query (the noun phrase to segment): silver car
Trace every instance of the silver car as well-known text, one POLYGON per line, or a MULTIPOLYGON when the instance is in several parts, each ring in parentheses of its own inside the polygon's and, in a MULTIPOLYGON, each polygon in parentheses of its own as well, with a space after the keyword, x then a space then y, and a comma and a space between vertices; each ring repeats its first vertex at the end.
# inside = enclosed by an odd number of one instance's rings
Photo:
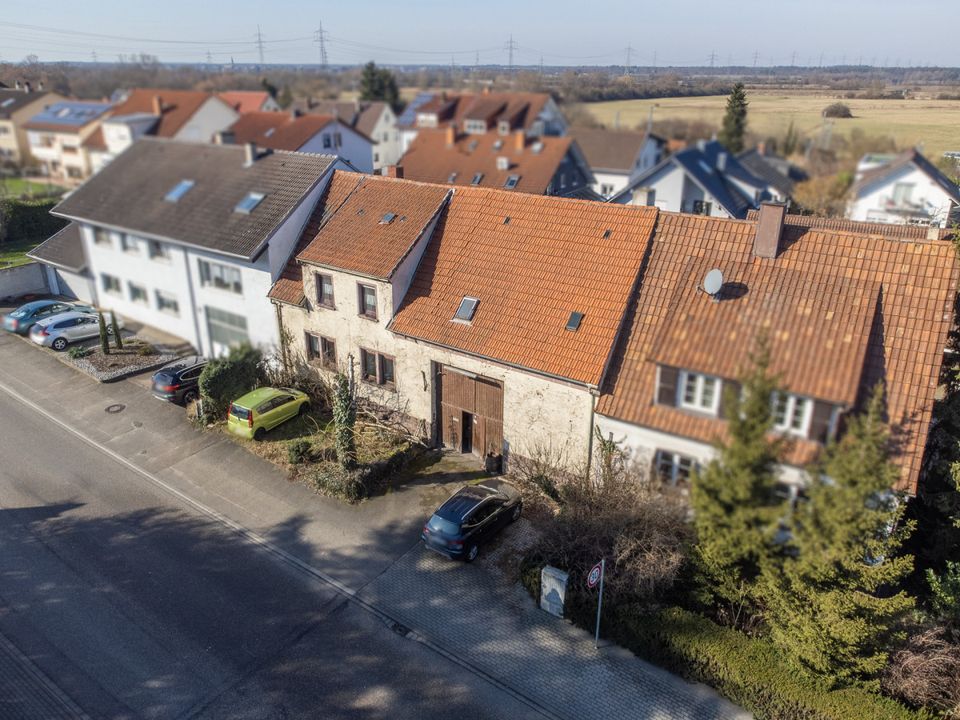
MULTIPOLYGON (((40 320, 33 325, 30 330, 30 337, 32 341, 40 345, 59 351, 65 350, 70 343, 99 336, 99 319, 97 315, 80 312, 67 312, 48 318, 40 320)), ((109 322, 107 325, 107 334, 112 334, 113 330, 109 322)), ((123 327, 122 323, 118 318, 117 323, 119 327, 123 327)))

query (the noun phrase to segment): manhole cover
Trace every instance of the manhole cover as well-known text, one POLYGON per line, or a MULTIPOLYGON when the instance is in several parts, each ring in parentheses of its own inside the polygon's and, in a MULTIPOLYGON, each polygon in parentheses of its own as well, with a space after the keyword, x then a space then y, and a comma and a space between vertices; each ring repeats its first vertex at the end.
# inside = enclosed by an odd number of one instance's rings
POLYGON ((111 404, 105 408, 105 412, 112 414, 120 413, 127 407, 123 404, 116 403, 118 404, 111 404))

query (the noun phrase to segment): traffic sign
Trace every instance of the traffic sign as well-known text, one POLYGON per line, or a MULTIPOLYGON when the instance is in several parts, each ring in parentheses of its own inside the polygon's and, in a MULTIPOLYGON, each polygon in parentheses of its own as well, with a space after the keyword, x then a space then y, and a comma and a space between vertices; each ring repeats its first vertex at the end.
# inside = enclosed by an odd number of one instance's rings
POLYGON ((587 578, 588 587, 592 589, 600 582, 602 571, 601 563, 597 563, 590 571, 587 578))

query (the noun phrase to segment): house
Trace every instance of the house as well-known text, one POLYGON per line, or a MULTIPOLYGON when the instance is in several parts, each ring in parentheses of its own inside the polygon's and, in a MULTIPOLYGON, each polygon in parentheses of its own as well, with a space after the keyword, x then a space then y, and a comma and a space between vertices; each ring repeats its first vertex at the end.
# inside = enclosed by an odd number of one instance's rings
POLYGON ((282 109, 274 98, 267 91, 226 91, 218 93, 219 98, 241 115, 250 112, 263 112, 278 111, 282 109))
POLYGON ((880 235, 875 226, 834 229, 834 222, 786 215, 784 206, 763 204, 755 222, 660 213, 647 265, 612 370, 596 406, 597 425, 605 436, 622 442, 639 459, 651 462, 670 483, 686 483, 693 469, 715 457, 714 441, 725 433, 721 395, 736 384, 760 333, 768 337, 772 371, 779 374, 786 390, 774 401, 775 428, 792 440, 781 474, 785 493, 795 494, 804 477, 801 471, 842 428, 845 416, 861 406, 868 392, 881 380, 886 386, 886 409, 899 439, 900 490, 915 494, 947 337, 953 323, 953 305, 960 274, 951 241, 927 238, 921 227, 910 237, 880 235), (714 296, 703 290, 707 273, 715 268, 723 274, 719 290, 714 296))
POLYGON ((771 197, 781 202, 785 201, 792 197, 795 184, 807 180, 808 176, 804 170, 783 157, 771 152, 764 141, 755 147, 744 151, 736 156, 738 161, 751 173, 756 177, 768 183, 771 197))
POLYGON ((65 100, 59 94, 48 92, 41 89, 33 90, 30 83, 18 83, 19 87, 12 89, 0 89, 0 164, 22 165, 30 160, 29 140, 24 125, 47 105, 65 100))
POLYGON ((111 110, 110 103, 83 101, 59 101, 47 106, 25 123, 23 127, 27 134, 30 154, 40 163, 43 173, 51 179, 71 185, 79 184, 94 172, 89 157, 83 146, 84 142, 99 129, 101 121, 111 110))
POLYGON ((580 148, 595 178, 592 188, 599 196, 608 199, 623 190, 629 182, 630 178, 651 168, 661 161, 667 141, 652 133, 632 131, 578 127, 571 129, 570 133, 580 148))
POLYGON ((579 196, 588 199, 599 199, 590 189, 594 178, 576 142, 570 137, 530 137, 521 129, 503 133, 499 130, 478 134, 460 133, 453 123, 443 129, 421 130, 401 160, 403 177, 416 181, 499 188, 540 195, 579 196))
POLYGON ((560 199, 477 187, 452 187, 337 171, 303 236, 292 262, 270 292, 293 356, 321 374, 354 369, 361 393, 405 416, 426 437, 459 451, 519 458, 554 452, 570 466, 584 466, 590 454, 594 401, 607 371, 658 211, 560 199))
POLYGON ((295 112, 252 112, 242 116, 221 135, 222 141, 239 144, 252 143, 264 148, 311 153, 337 154, 357 169, 366 172, 373 171, 373 154, 375 145, 373 141, 333 116, 327 115, 300 115, 295 112))
POLYGON ((335 157, 278 151, 261 152, 250 146, 191 143, 143 137, 53 209, 53 213, 72 222, 72 228, 59 233, 33 251, 32 257, 52 268, 61 291, 81 296, 74 283, 77 275, 93 280, 90 301, 132 319, 184 339, 205 355, 218 355, 241 341, 268 348, 278 342, 276 320, 266 293, 281 274, 335 167, 347 167, 335 157))
POLYGON ((238 116, 237 111, 217 96, 207 92, 145 88, 138 88, 130 91, 114 106, 111 115, 103 121, 100 128, 85 140, 84 148, 89 157, 90 167, 96 172, 135 142, 139 137, 148 136, 194 142, 211 142, 216 134, 233 123, 238 116))
POLYGON ((402 154, 400 134, 397 124, 397 116, 388 103, 379 101, 348 102, 342 101, 309 99, 294 103, 293 109, 303 114, 332 115, 375 142, 373 150, 373 167, 375 171, 398 163, 402 154))
POLYGON ((896 156, 888 157, 865 156, 858 166, 855 182, 851 189, 846 216, 852 220, 897 224, 915 224, 939 227, 949 227, 960 220, 960 187, 915 149, 896 156))
POLYGON ((483 134, 495 128, 503 134, 522 129, 528 137, 561 136, 567 133, 567 123, 554 100, 547 93, 515 92, 494 92, 486 90, 476 94, 420 93, 408 105, 397 121, 400 132, 401 151, 405 154, 421 129, 443 129, 452 124, 464 132, 471 134, 483 134))
POLYGON ((611 198, 613 203, 655 206, 662 210, 728 218, 743 218, 749 209, 758 207, 763 200, 786 200, 768 181, 754 175, 717 141, 700 142, 668 157, 653 167, 635 176, 623 190, 611 198))

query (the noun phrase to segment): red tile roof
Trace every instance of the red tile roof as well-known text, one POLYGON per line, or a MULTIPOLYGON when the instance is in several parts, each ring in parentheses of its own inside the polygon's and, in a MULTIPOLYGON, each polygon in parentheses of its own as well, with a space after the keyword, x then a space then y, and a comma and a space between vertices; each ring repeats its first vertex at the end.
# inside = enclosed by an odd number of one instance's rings
POLYGON ((417 108, 417 114, 439 114, 437 126, 442 128, 453 122, 462 130, 464 120, 469 118, 495 121, 501 119, 510 120, 512 129, 521 128, 529 131, 551 97, 545 93, 519 92, 485 92, 477 94, 466 93, 457 95, 444 93, 438 93, 434 98, 417 108))
POLYGON ((242 114, 250 112, 262 111, 264 105, 271 96, 265 91, 226 91, 218 94, 218 97, 238 112, 242 114))
POLYGON ((160 119, 152 134, 158 137, 174 137, 179 131, 201 107, 205 103, 214 96, 209 92, 148 88, 132 89, 124 101, 113 108, 112 116, 121 116, 137 113, 156 114, 158 103, 161 110, 160 119))
POLYGON ((572 200, 469 187, 457 188, 440 220, 403 303, 390 325, 394 332, 470 354, 592 386, 600 385, 658 214, 656 209, 572 200), (480 300, 471 324, 452 320, 464 295, 480 300), (584 314, 578 330, 565 330, 572 312, 584 314))
MULTIPOLYGON (((928 226, 909 224, 878 223, 850 220, 843 218, 828 218, 811 215, 788 214, 785 218, 785 224, 793 226, 850 232, 861 234, 908 240, 947 239, 952 233, 951 229, 932 228, 928 226)), ((747 212, 747 220, 757 221, 759 211, 752 209, 747 212)))
POLYGON ((319 132, 336 120, 332 115, 302 115, 294 117, 288 112, 271 112, 252 112, 244 114, 229 128, 228 132, 232 133, 234 142, 240 144, 254 141, 257 146, 277 150, 297 151, 319 132))

